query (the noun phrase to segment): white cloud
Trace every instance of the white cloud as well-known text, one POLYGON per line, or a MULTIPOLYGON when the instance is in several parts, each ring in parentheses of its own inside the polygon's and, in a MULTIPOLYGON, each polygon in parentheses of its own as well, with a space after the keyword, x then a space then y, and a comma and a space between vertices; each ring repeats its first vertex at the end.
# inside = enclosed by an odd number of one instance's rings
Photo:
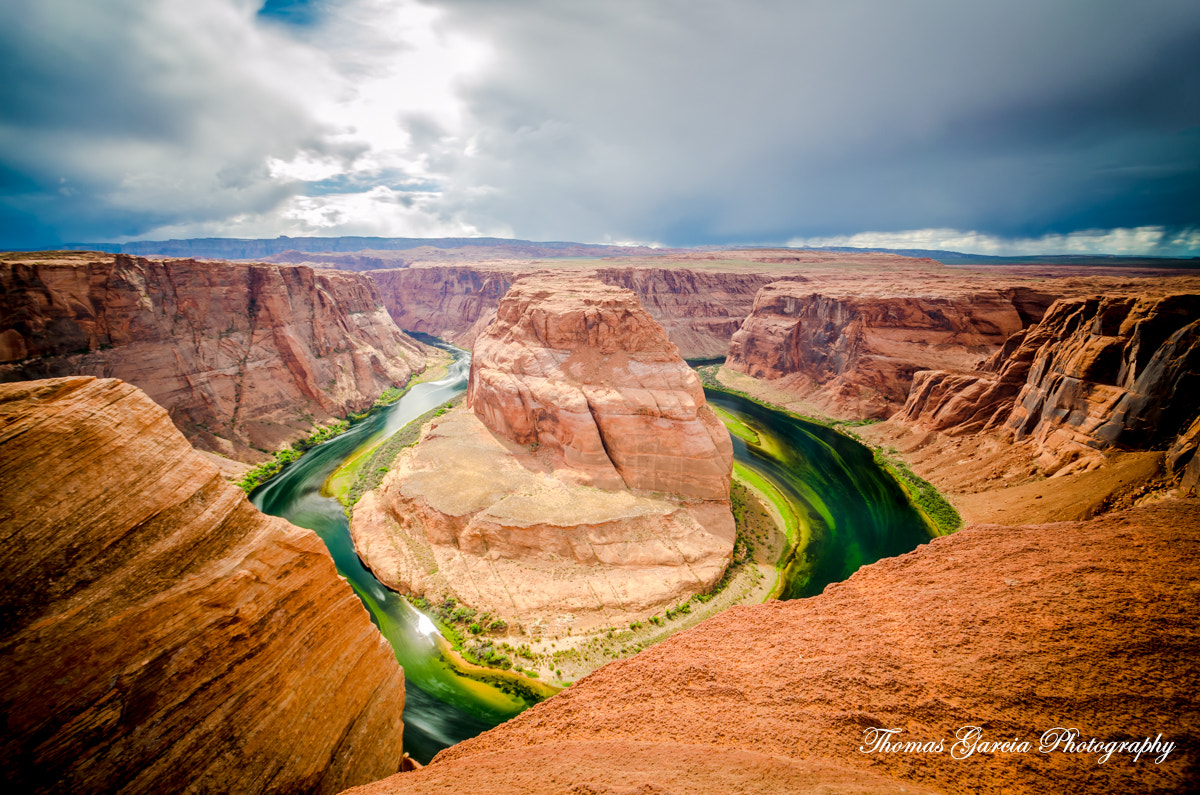
POLYGON ((1004 237, 971 231, 965 232, 953 229, 924 229, 893 232, 866 232, 849 235, 798 238, 788 241, 789 247, 836 247, 940 250, 997 256, 1058 255, 1082 254, 1095 255, 1162 256, 1190 257, 1200 251, 1200 229, 1169 230, 1159 225, 1133 228, 1099 229, 1076 231, 1065 234, 1049 234, 1036 237, 1004 237))

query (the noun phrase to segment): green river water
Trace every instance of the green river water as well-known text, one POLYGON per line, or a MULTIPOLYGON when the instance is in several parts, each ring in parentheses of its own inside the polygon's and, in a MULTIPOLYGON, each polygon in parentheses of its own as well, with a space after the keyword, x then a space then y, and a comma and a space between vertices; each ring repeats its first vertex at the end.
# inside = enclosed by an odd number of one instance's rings
MULTIPOLYGON (((360 561, 353 548, 345 515, 338 501, 321 495, 322 486, 334 469, 365 444, 383 438, 465 390, 471 354, 453 348, 455 361, 445 379, 415 385, 396 403, 353 426, 348 432, 317 446, 251 494, 251 501, 262 511, 315 531, 324 541, 338 569, 361 598, 375 622, 394 649, 406 677, 405 750, 420 762, 428 762, 437 751, 473 736, 518 714, 547 692, 546 686, 505 671, 467 677, 446 655, 447 646, 432 622, 399 596, 382 586, 360 561)), ((771 495, 790 526, 792 539, 808 541, 784 557, 779 598, 796 598, 818 593, 829 583, 844 579, 863 564, 909 551, 930 538, 927 526, 894 480, 874 463, 870 450, 832 430, 772 410, 737 395, 705 389, 709 401, 723 412, 732 429, 737 473, 771 495)))

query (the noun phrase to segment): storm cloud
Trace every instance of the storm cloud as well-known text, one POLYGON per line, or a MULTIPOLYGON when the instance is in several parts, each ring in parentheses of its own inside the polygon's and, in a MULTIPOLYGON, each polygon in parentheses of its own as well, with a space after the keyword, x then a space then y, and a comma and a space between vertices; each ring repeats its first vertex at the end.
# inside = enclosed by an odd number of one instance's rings
POLYGON ((989 241, 1138 241, 1139 253, 1196 253, 1200 197, 1200 10, 1194 1, 1108 2, 811 2, 760 0, 613 0, 607 3, 517 0, 211 2, 191 4, 166 0, 19 0, 0 9, 0 236, 4 246, 194 234, 500 234, 527 238, 678 245, 866 239, 989 241))

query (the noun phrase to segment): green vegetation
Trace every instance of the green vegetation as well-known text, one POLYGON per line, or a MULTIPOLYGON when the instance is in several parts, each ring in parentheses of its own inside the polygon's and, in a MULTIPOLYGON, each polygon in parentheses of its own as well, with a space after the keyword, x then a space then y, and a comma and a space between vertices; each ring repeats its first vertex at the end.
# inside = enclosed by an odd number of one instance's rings
POLYGON ((962 527, 962 519, 956 510, 934 486, 914 473, 905 462, 886 454, 881 449, 875 448, 874 453, 875 462, 889 472, 902 486, 912 502, 930 523, 937 535, 947 535, 962 527))
POLYGON ((758 435, 755 431, 732 414, 718 406, 712 405, 711 407, 717 416, 731 433, 750 444, 759 445, 760 439, 758 435))
POLYGON ((288 464, 295 461, 308 450, 343 433, 350 428, 351 424, 348 420, 339 420, 329 425, 319 428, 307 437, 296 442, 276 452, 272 460, 259 465, 249 471, 237 485, 248 494, 260 485, 276 475, 288 464))
MULTIPOLYGON (((455 598, 448 597, 438 604, 420 596, 409 599, 413 605, 431 618, 443 636, 469 661, 476 664, 505 670, 514 669, 513 661, 501 651, 513 652, 532 661, 537 657, 526 644, 514 649, 506 643, 497 647, 493 639, 487 637, 487 633, 501 633, 508 629, 507 623, 486 612, 481 614, 475 609, 459 606, 455 598)), ((519 672, 530 674, 517 666, 519 672)))
POLYGON ((358 474, 354 482, 345 493, 340 493, 336 495, 345 507, 347 511, 354 506, 363 494, 379 486, 394 460, 404 448, 411 446, 417 442, 426 423, 457 405, 463 399, 459 396, 422 415, 375 447, 369 456, 364 456, 357 464, 358 474))
MULTIPOLYGON (((695 369, 704 387, 711 390, 736 395, 766 408, 783 413, 801 420, 837 430, 849 436, 872 450, 876 463, 887 471, 904 489, 913 505, 923 514, 937 535, 948 535, 962 526, 962 520, 957 511, 934 486, 914 473, 904 462, 895 457, 884 452, 878 445, 872 444, 846 429, 870 425, 881 421, 877 419, 869 419, 849 421, 801 415, 723 384, 716 379, 717 366, 708 366, 695 369)), ((717 414, 728 427, 727 412, 717 414)), ((753 484, 770 496, 770 491, 756 482, 753 484)), ((730 426, 730 431, 741 438, 747 438, 730 426)))

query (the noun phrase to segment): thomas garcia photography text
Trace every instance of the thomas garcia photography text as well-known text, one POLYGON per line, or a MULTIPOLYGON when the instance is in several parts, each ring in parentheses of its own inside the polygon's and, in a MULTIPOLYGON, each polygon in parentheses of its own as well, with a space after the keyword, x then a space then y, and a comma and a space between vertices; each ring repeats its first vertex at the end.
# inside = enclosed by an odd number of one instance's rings
POLYGON ((963 726, 956 733, 952 741, 944 738, 908 740, 901 738, 902 729, 871 727, 865 729, 860 753, 917 754, 949 753, 954 759, 967 759, 977 754, 1058 753, 1095 755, 1098 764, 1104 764, 1114 756, 1127 756, 1135 762, 1151 758, 1156 765, 1164 762, 1175 747, 1175 743, 1164 739, 1160 732, 1153 738, 1127 739, 1104 739, 1084 737, 1077 728, 1056 727, 1046 730, 1034 741, 1018 737, 997 740, 987 737, 980 726, 963 726))

